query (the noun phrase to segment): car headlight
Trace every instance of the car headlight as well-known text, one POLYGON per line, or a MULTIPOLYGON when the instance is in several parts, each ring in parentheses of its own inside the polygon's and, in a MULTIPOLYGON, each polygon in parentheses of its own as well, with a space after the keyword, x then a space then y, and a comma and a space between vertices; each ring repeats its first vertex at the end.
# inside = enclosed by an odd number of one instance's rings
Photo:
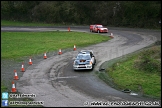
POLYGON ((92 61, 90 61, 89 64, 92 65, 92 61))
POLYGON ((76 61, 75 60, 73 64, 76 65, 80 64, 76 61))

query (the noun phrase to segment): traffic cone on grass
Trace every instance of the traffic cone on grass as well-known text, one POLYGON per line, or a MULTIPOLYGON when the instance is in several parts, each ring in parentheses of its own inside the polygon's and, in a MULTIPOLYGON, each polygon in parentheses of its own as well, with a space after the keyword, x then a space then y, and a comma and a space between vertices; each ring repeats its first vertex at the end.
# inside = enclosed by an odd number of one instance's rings
POLYGON ((14 80, 18 80, 19 79, 17 74, 16 70, 14 70, 15 76, 14 75, 14 80))
POLYGON ((74 52, 76 49, 76 45, 74 45, 74 50, 73 48, 74 52))
POLYGON ((29 63, 29 65, 32 65, 32 61, 30 56, 29 63))
POLYGON ((21 72, 25 72, 24 63, 22 63, 22 65, 21 72))
POLYGON ((61 55, 62 53, 61 49, 59 49, 59 53, 57 54, 61 55))
POLYGON ((47 56, 45 51, 44 55, 44 59, 47 59, 47 56))
POLYGON ((15 85, 14 81, 12 81, 12 87, 11 92, 16 92, 17 91, 15 85))

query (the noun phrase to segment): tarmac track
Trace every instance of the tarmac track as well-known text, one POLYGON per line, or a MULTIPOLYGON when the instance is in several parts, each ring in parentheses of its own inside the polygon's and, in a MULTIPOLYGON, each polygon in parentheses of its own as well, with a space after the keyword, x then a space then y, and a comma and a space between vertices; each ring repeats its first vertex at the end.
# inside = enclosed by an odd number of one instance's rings
MULTIPOLYGON (((37 62, 34 62, 33 65, 28 67, 21 78, 16 84, 16 86, 19 92, 31 94, 30 93, 36 94, 36 98, 33 98, 37 101, 44 101, 44 107, 78 107, 91 106, 90 103, 93 102, 122 101, 156 101, 152 98, 141 97, 140 95, 134 96, 114 89, 107 85, 97 77, 94 72, 99 70, 101 64, 107 61, 115 58, 120 57, 138 50, 148 46, 154 43, 158 40, 162 41, 161 40, 161 31, 149 30, 140 29, 120 28, 109 28, 109 33, 101 34, 107 36, 112 32, 114 34, 114 38, 112 40, 98 44, 83 48, 86 49, 93 50, 97 60, 97 63, 93 71, 73 71, 72 67, 73 59, 82 48, 77 48, 77 51, 70 50, 66 51, 61 55, 57 55, 57 51, 53 54, 47 54, 48 58, 42 61, 40 56, 35 57, 37 60, 37 62)), ((34 28, 26 27, 1 27, 1 31, 35 31, 67 31, 67 27, 47 27, 49 28, 43 27, 34 28)), ((71 31, 89 32, 88 27, 77 26, 75 27, 71 27, 71 31)))

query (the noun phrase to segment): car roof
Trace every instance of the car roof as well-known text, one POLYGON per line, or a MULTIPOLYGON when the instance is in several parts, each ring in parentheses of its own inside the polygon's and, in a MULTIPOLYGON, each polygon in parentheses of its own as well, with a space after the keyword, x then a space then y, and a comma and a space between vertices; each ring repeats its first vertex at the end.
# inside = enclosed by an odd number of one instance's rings
POLYGON ((81 54, 90 54, 90 52, 93 53, 93 51, 91 50, 82 50, 78 53, 81 54))

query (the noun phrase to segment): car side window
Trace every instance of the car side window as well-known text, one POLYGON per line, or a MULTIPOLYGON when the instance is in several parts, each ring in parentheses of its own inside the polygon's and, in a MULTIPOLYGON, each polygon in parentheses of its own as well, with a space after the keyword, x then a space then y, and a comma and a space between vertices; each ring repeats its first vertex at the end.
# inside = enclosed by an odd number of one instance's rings
POLYGON ((92 59, 92 55, 93 55, 91 51, 90 54, 90 55, 92 59))

